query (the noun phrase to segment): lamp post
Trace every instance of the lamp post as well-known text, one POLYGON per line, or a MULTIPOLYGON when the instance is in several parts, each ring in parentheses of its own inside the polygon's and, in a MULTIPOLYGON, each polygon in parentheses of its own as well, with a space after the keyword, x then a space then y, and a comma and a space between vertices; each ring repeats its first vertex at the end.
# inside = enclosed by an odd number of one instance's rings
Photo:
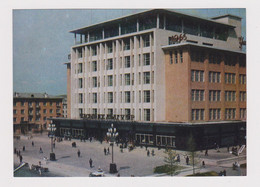
POLYGON ((53 151, 53 138, 55 135, 56 128, 54 123, 53 125, 51 120, 51 124, 50 122, 48 129, 50 131, 48 137, 51 138, 51 148, 50 159, 51 161, 55 161, 56 160, 55 155, 55 153, 53 151))
POLYGON ((110 163, 110 173, 116 173, 117 171, 116 164, 114 163, 113 152, 113 148, 115 140, 115 139, 118 135, 118 132, 116 132, 116 128, 113 127, 113 124, 111 124, 111 128, 108 129, 107 136, 110 140, 110 144, 112 147, 112 163, 110 163))

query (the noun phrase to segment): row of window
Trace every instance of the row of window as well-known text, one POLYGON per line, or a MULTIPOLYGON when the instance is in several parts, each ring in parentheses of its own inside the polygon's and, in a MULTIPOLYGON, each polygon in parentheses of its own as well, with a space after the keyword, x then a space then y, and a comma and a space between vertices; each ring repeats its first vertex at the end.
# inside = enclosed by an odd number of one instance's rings
MULTIPOLYGON (((241 67, 245 67, 245 59, 243 58, 242 57, 237 60, 237 56, 234 56, 226 55, 222 58, 224 59, 224 64, 228 66, 234 66, 236 65, 237 61, 241 67)), ((191 51, 190 55, 191 59, 191 61, 196 62, 204 63, 204 62, 207 57, 205 52, 200 50, 201 51, 191 51)), ((221 54, 215 53, 209 53, 208 56, 208 62, 211 64, 220 64, 222 60, 221 54)))
MULTIPOLYGON (((138 112, 138 116, 134 116, 134 119, 142 120, 146 121, 150 121, 154 119, 151 118, 154 116, 154 110, 148 109, 139 109, 138 112), (152 110, 152 115, 151 113, 152 110)), ((132 112, 130 108, 126 108, 124 109, 120 109, 120 111, 118 111, 119 115, 125 115, 125 119, 128 120, 130 119, 130 116, 135 114, 135 109, 132 109, 132 112)), ((107 111, 107 115, 112 115, 117 114, 117 112, 115 108, 113 111, 113 108, 108 108, 107 111)), ((98 113, 97 107, 92 109, 92 114, 97 115, 98 113)), ((80 116, 83 112, 83 110, 81 107, 79 110, 79 114, 80 116)))
POLYGON ((179 63, 183 63, 183 53, 180 49, 180 51, 174 51, 174 55, 172 51, 170 51, 170 64, 173 64, 174 61, 175 64, 179 63))
MULTIPOLYGON (((31 115, 33 115, 33 110, 28 110, 28 114, 31 115)), ((25 110, 23 109, 21 109, 20 112, 21 114, 25 114, 25 110)), ((49 113, 53 113, 55 111, 53 109, 49 109, 49 113)), ((40 114, 40 110, 37 110, 35 111, 36 115, 40 114)), ((13 110, 13 114, 17 114, 18 111, 15 109, 13 110)), ((47 113, 47 109, 43 109, 43 114, 46 114, 47 113)), ((56 109, 56 113, 60 113, 60 109, 56 109)))
MULTIPOLYGON (((138 84, 153 84, 154 82, 154 71, 150 72, 142 72, 144 73, 139 72, 138 75, 138 84)), ((130 85, 134 85, 134 79, 135 81, 134 75, 135 77, 134 73, 131 74, 129 73, 125 74, 120 74, 119 80, 119 84, 120 86, 124 85, 126 86, 130 85)), ((112 86, 116 86, 116 75, 107 75, 109 76, 104 76, 103 81, 103 86, 107 86, 111 87, 112 86)), ((100 84, 99 77, 92 77, 92 86, 93 88, 98 87, 100 87, 100 84)), ((78 86, 79 88, 83 88, 83 78, 79 78, 78 81, 78 86)))
MULTIPOLYGON (((134 48, 134 44, 132 47, 131 44, 131 43, 135 43, 134 42, 133 38, 125 38, 127 39, 119 40, 118 39, 119 43, 119 50, 124 51, 129 50, 134 48)), ((140 38, 138 35, 137 40, 137 42, 140 49, 141 46, 141 42, 139 41, 142 41, 142 47, 150 47, 152 44, 150 40, 150 35, 148 34, 144 35, 143 34, 140 38)), ((105 49, 106 53, 112 53, 116 50, 115 47, 115 42, 109 42, 104 45, 105 49)), ((89 53, 93 56, 96 56, 99 49, 99 45, 91 45, 93 46, 89 46, 88 45, 87 50, 91 52, 89 53)), ((78 48, 73 50, 75 51, 73 52, 77 52, 77 56, 78 58, 82 58, 83 56, 83 48, 78 48)), ((151 36, 152 42, 153 40, 151 36)), ((103 45, 105 44, 101 44, 103 45)))
MULTIPOLYGON (((192 120, 195 121, 199 121, 204 120, 205 112, 205 110, 203 109, 192 109, 192 120)), ((215 109, 209 109, 209 120, 220 120, 221 118, 221 109, 217 108, 215 109)), ((225 119, 229 120, 230 119, 235 119, 236 117, 236 109, 234 108, 226 108, 225 111, 225 119)), ((240 119, 245 119, 246 117, 246 108, 241 108, 240 111, 240 119)))
MULTIPOLYGON (((194 82, 204 82, 204 71, 200 70, 191 70, 191 81, 194 82)), ((209 71, 209 82, 212 83, 220 83, 221 81, 221 76, 220 72, 217 72, 209 71)), ((236 82, 236 74, 232 73, 225 73, 225 83, 228 84, 235 84, 236 82)), ((246 75, 242 74, 239 75, 240 83, 241 84, 246 84, 246 75)))
MULTIPOLYGON (((43 106, 48 106, 46 105, 53 106, 53 103, 55 103, 55 102, 45 102, 46 101, 42 102, 30 102, 29 100, 28 105, 30 107, 34 106, 33 105, 34 103, 36 107, 38 107, 42 105, 43 106)), ((27 102, 23 101, 20 101, 21 105, 21 106, 25 106, 27 102)), ((14 101, 13 104, 13 106, 17 106, 17 105, 19 102, 14 101)), ((56 102, 56 104, 56 106, 60 106, 61 102, 56 102)))
MULTIPOLYGON (((120 57, 119 60, 120 68, 124 67, 125 68, 129 68, 134 67, 134 60, 133 56, 125 56, 124 58, 120 57)), ((140 66, 147 66, 151 65, 151 57, 150 53, 146 53, 142 55, 143 58, 141 60, 141 55, 139 53, 138 64, 140 66)), ((116 68, 116 63, 114 63, 113 58, 109 58, 111 59, 104 60, 104 69, 109 70, 117 69, 116 68)), ((91 67, 91 71, 94 72, 98 71, 99 69, 97 61, 92 61, 91 63, 90 61, 91 67)), ((78 63, 78 69, 77 73, 82 73, 83 71, 83 65, 82 63, 78 63)), ((152 52, 152 56, 153 58, 153 54, 152 52)))
MULTIPOLYGON (((142 100, 145 104, 146 103, 154 102, 154 91, 152 91, 152 94, 150 90, 149 90, 144 90, 143 92, 139 91, 138 94, 139 102, 140 104, 142 100), (143 100, 142 98, 143 96, 143 100), (141 94, 142 93, 144 94, 141 94)), ((119 94, 120 99, 120 103, 129 103, 134 102, 135 94, 135 92, 133 91, 126 91, 124 92, 120 92, 120 96, 119 94)), ((116 93, 112 92, 107 92, 104 96, 104 103, 114 103, 116 100, 116 93)), ((100 97, 101 96, 97 93, 92 93, 91 103, 98 103, 98 97, 100 97)), ((79 103, 83 103, 83 94, 81 93, 79 93, 79 103)))
MULTIPOLYGON (((203 90, 192 89, 191 92, 191 97, 192 101, 204 101, 205 99, 205 91, 203 90)), ((209 90, 209 101, 221 101, 221 91, 219 90, 209 90)), ((236 91, 225 91, 225 101, 236 101, 236 91)), ((241 91, 240 94, 240 101, 246 101, 246 93, 245 91, 241 91)))
MULTIPOLYGON (((15 117, 13 118, 13 122, 17 122, 19 118, 15 117)), ((28 121, 31 122, 33 121, 33 118, 32 117, 28 117, 28 121)), ((35 121, 39 121, 42 119, 40 117, 36 117, 35 120, 35 121)), ((23 118, 22 116, 20 119, 21 122, 24 122, 25 120, 24 116, 23 118)), ((45 115, 43 118, 44 121, 47 121, 47 117, 45 115)), ((52 118, 51 115, 50 118, 52 118)))

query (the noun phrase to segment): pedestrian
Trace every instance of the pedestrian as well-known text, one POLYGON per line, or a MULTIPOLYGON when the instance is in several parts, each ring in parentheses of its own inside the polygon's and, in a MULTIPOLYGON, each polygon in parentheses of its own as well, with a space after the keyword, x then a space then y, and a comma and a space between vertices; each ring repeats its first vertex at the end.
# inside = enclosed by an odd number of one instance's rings
POLYGON ((205 168, 205 163, 203 159, 202 163, 202 167, 205 168))
POLYGON ((25 146, 23 146, 23 151, 25 151, 25 146))
POLYGON ((104 148, 104 155, 106 155, 106 148, 104 148))
POLYGON ((43 153, 41 146, 39 152, 39 153, 43 153))
POLYGON ((109 154, 110 153, 109 146, 107 149, 107 154, 109 154))
POLYGON ((39 165, 41 168, 41 161, 39 161, 39 165))
POLYGON ((120 173, 119 174, 118 172, 117 177, 120 177, 120 173))
POLYGON ((20 164, 21 164, 23 159, 22 155, 19 156, 20 160, 20 164))
POLYGON ((79 158, 80 156, 80 150, 78 148, 78 152, 77 153, 79 158))
POLYGON ((20 156, 20 150, 18 150, 18 156, 20 156))
POLYGON ((229 152, 229 144, 227 147, 227 152, 229 152))
POLYGON ((187 155, 186 160, 186 164, 189 165, 189 157, 187 155))
POLYGON ((225 168, 223 172, 224 176, 226 176, 226 172, 225 168))
POLYGON ((147 156, 150 156, 150 151, 148 149, 147 154, 147 156))
POLYGON ((90 137, 90 142, 92 142, 92 137, 90 137))
POLYGON ((208 156, 208 149, 206 149, 205 152, 205 156, 208 156))
POLYGON ((18 153, 17 152, 16 148, 14 148, 14 154, 18 153))
POLYGON ((16 154, 18 158, 19 156, 19 151, 16 151, 16 154))
POLYGON ((91 158, 90 158, 89 162, 90 166, 90 168, 92 168, 92 164, 93 162, 91 158))
POLYGON ((153 148, 151 152, 152 156, 156 155, 154 154, 154 150, 153 148))
POLYGON ((177 162, 180 162, 180 155, 178 153, 177 158, 177 162))
POLYGON ((34 148, 34 142, 32 140, 32 145, 34 148))
POLYGON ((55 148, 55 141, 53 144, 53 148, 55 148))

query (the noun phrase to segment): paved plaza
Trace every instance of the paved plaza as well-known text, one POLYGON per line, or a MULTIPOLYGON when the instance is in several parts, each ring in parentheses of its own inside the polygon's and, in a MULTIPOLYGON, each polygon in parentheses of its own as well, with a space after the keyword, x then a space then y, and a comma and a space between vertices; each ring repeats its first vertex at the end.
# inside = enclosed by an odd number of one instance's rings
MULTIPOLYGON (((112 149, 107 142, 103 142, 102 144, 98 141, 93 140, 93 142, 76 140, 56 142, 54 151, 56 155, 56 161, 46 161, 42 158, 46 157, 49 158, 51 148, 49 139, 46 133, 35 135, 31 138, 27 136, 21 136, 20 140, 14 139, 14 148, 20 150, 23 157, 23 162, 26 162, 30 165, 38 165, 40 160, 43 167, 47 167, 51 173, 67 177, 84 177, 89 176, 90 172, 96 171, 100 167, 105 172, 105 176, 117 176, 117 174, 109 174, 109 165, 112 159, 111 154, 112 149), (104 149, 109 147, 110 151, 110 154, 104 156, 104 149), (93 168, 90 168, 89 161, 90 157, 93 161, 93 168), (72 142, 76 142, 76 148, 71 146, 72 142), (77 152, 79 149, 82 155, 78 157, 77 152), (41 147, 44 153, 39 153, 40 147, 41 147), (23 146, 25 146, 25 151, 22 151, 23 146), (34 142, 34 146, 32 146, 32 141, 34 142)), ((154 149, 155 155, 151 155, 148 157, 145 147, 137 147, 133 150, 129 152, 128 149, 124 149, 121 153, 119 146, 114 145, 114 161, 117 165, 118 173, 119 171, 121 177, 129 177, 133 175, 137 177, 152 176, 167 176, 164 174, 154 174, 153 171, 154 167, 164 165, 164 157, 166 156, 163 149, 158 150, 158 148, 149 148, 150 152, 154 149)), ((227 152, 227 148, 221 148, 219 153, 214 149, 208 151, 209 156, 205 156, 203 152, 198 152, 198 164, 196 167, 196 172, 214 171, 219 172, 225 169, 227 171, 227 175, 234 176, 246 175, 246 170, 244 169, 232 170, 232 164, 240 158, 239 163, 245 163, 246 149, 239 158, 227 152), (202 169, 201 163, 204 159, 206 166, 202 169)), ((177 151, 181 156, 181 161, 180 165, 187 167, 176 176, 185 176, 192 173, 192 167, 186 165, 184 157, 187 153, 183 151, 177 151)), ((19 163, 19 159, 14 153, 14 163, 19 163)))

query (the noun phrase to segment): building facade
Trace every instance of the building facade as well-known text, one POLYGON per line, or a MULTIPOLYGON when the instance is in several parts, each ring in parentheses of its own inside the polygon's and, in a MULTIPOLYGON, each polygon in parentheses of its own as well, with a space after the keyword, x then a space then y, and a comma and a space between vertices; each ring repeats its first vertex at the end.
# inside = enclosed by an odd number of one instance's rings
POLYGON ((68 117, 74 120, 97 120, 132 121, 149 125, 161 123, 176 124, 197 125, 213 123, 215 125, 225 122, 245 124, 246 116, 246 54, 242 51, 241 36, 241 18, 233 15, 225 15, 208 19, 201 18, 167 10, 156 9, 147 11, 70 31, 75 36, 75 42, 71 49, 70 59, 67 65, 68 87, 68 117))
POLYGON ((13 98, 13 115, 14 133, 26 133, 30 131, 42 131, 47 129, 47 125, 50 123, 49 118, 53 118, 62 117, 63 108, 62 103, 62 98, 51 96, 45 93, 44 94, 38 93, 19 93, 15 92, 13 98))

